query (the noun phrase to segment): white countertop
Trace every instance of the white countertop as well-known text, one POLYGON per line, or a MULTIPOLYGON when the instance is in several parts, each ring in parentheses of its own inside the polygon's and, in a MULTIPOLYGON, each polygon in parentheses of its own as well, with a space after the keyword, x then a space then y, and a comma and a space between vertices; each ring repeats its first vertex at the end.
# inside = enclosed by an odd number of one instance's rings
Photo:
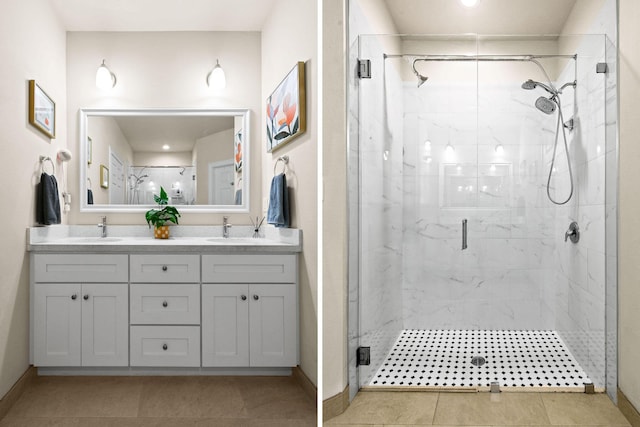
POLYGON ((154 239, 152 230, 145 226, 108 225, 106 238, 101 238, 101 231, 97 226, 79 225, 56 225, 45 227, 33 227, 27 229, 27 250, 31 252, 91 252, 95 253, 106 252, 170 252, 237 253, 293 253, 302 251, 302 231, 297 229, 283 228, 276 228, 272 226, 262 226, 259 237, 253 238, 253 226, 235 226, 230 229, 230 238, 222 238, 222 226, 172 226, 170 239, 154 239))

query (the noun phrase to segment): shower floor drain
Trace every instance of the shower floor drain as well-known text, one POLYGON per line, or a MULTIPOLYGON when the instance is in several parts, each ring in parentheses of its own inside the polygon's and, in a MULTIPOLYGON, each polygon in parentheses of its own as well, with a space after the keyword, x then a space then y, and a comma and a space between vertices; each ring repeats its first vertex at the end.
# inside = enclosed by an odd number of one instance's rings
POLYGON ((471 364, 475 366, 479 367, 483 366, 486 362, 485 358, 481 356, 474 356, 471 361, 471 364))

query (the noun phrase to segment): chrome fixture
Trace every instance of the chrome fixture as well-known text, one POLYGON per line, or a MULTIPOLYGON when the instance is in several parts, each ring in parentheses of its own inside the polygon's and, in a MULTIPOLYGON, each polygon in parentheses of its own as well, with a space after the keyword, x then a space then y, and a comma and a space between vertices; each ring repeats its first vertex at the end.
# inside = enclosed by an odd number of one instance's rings
POLYGON ((566 242, 568 238, 569 239, 570 239, 573 244, 578 243, 578 242, 580 238, 580 233, 579 228, 577 222, 573 221, 575 222, 571 222, 568 229, 565 233, 564 241, 566 242))
POLYGON ((106 65, 104 58, 102 63, 99 67, 96 73, 96 85, 99 89, 103 90, 107 90, 113 88, 117 84, 117 79, 115 75, 106 65))
POLYGON ((101 236, 102 238, 106 238, 107 236, 107 218, 106 216, 102 216, 101 219, 101 223, 98 223, 97 226, 101 228, 101 236))
POLYGON ((223 216, 223 238, 229 238, 229 230, 232 226, 232 225, 228 223, 229 217, 227 216, 223 216))
POLYGON ((467 219, 463 219, 462 222, 462 245, 461 250, 463 250, 467 249, 467 219))
POLYGON ((220 65, 218 59, 216 59, 216 64, 212 70, 208 73, 206 78, 207 86, 215 90, 223 90, 226 86, 226 77, 224 71, 220 65))
POLYGON ((532 90, 540 86, 551 95, 549 98, 542 96, 535 101, 536 108, 542 112, 549 115, 558 110, 558 114, 552 160, 548 175, 547 186, 547 195, 550 201, 557 205, 562 205, 567 203, 572 197, 574 190, 570 155, 568 145, 565 129, 573 130, 573 119, 569 120, 569 126, 564 123, 563 115, 560 98, 559 96, 566 87, 576 87, 577 83, 576 81, 566 83, 557 90, 550 82, 548 85, 529 79, 520 86, 526 90, 532 90), (552 174, 555 168, 555 164, 558 142, 560 131, 562 131, 570 182, 570 191, 568 197, 563 201, 557 201, 551 196, 550 185, 552 174))

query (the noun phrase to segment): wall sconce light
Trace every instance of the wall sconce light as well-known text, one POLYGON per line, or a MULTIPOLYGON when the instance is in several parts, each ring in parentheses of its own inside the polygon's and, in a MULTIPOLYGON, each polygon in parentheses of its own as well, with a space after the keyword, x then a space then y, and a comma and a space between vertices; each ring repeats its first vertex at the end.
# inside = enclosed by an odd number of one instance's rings
POLYGON ((460 0, 463 5, 467 7, 474 7, 478 4, 479 0, 460 0))
POLYGON ((223 90, 226 86, 226 79, 225 74, 222 68, 219 63, 219 59, 216 59, 216 64, 212 70, 208 73, 206 79, 208 87, 210 87, 215 90, 223 90))
POLYGON ((448 154, 453 154, 455 150, 453 146, 449 143, 447 143, 447 145, 445 147, 445 153, 448 154))
POLYGON ((497 144, 495 147, 495 151, 497 155, 503 155, 504 153, 504 146, 501 144, 497 144))
POLYGON ((96 73, 96 85, 99 89, 103 90, 107 90, 115 87, 117 80, 115 74, 106 66, 104 58, 102 63, 99 67, 96 73))

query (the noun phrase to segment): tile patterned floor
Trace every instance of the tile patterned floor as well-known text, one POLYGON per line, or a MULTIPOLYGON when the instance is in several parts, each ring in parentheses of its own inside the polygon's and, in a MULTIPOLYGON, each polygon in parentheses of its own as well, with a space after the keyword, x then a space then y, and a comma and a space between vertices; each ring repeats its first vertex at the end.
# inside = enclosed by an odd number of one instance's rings
POLYGON ((0 427, 30 427, 35 426, 68 427, 155 426, 162 427, 221 426, 309 427, 317 425, 315 402, 305 394, 300 385, 292 377, 36 377, 27 387, 23 394, 0 422, 0 427))
POLYGON ((478 331, 456 330, 403 330, 388 356, 370 382, 370 386, 422 386, 489 387, 492 382, 498 382, 501 387, 559 387, 565 388, 570 387, 582 388, 590 380, 572 356, 558 335, 553 331, 478 331), (482 358, 479 364, 473 360, 478 357, 482 358))
POLYGON ((460 393, 452 392, 442 393, 418 391, 406 392, 367 391, 358 393, 345 413, 325 422, 325 427, 403 427, 432 426, 442 427, 459 426, 550 426, 587 426, 614 427, 631 426, 605 394, 588 395, 577 393, 538 393, 534 392, 504 393, 460 393))

